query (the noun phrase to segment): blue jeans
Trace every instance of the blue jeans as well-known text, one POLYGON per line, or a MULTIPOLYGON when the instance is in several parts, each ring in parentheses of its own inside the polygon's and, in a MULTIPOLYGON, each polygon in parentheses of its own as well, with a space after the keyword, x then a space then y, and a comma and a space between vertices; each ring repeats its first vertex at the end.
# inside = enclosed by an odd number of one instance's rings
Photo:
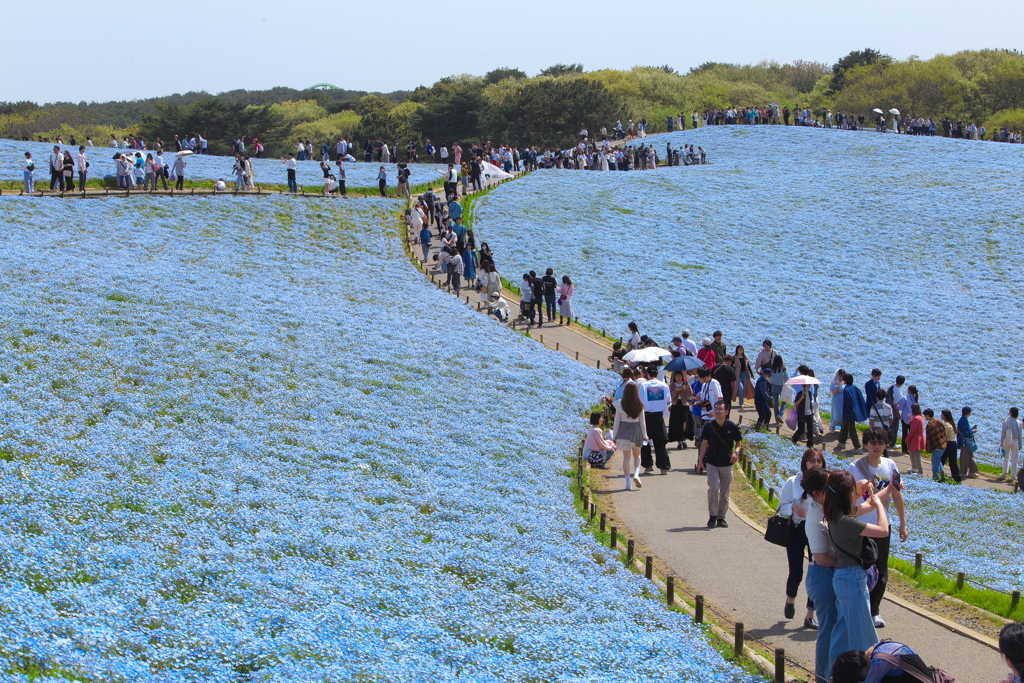
POLYGON ((832 662, 841 652, 832 653, 831 642, 838 616, 835 592, 833 586, 834 568, 821 566, 813 563, 808 566, 805 586, 809 599, 814 601, 818 625, 815 649, 815 673, 819 683, 830 680, 832 662))
POLYGON ((852 650, 865 651, 878 641, 871 614, 866 571, 859 566, 835 569, 833 583, 838 611, 836 625, 833 630, 830 647, 832 652, 839 654, 852 650))
POLYGON ((34 177, 33 172, 25 171, 24 174, 24 178, 25 192, 30 194, 34 192, 34 177))
POLYGON ((744 406, 746 388, 748 377, 748 373, 745 371, 740 371, 737 384, 737 396, 740 406, 744 406))
POLYGON ((945 448, 941 448, 933 451, 931 455, 932 461, 932 470, 933 478, 938 478, 940 474, 944 473, 944 469, 942 461, 942 457, 945 451, 945 448))
POLYGON ((287 180, 289 192, 293 193, 297 193, 298 189, 297 190, 296 174, 295 170, 287 169, 287 180))
MULTIPOLYGON (((245 184, 244 175, 240 172, 236 174, 236 189, 240 191, 245 189, 245 184)), ((155 188, 155 180, 154 182, 154 190, 155 188)))

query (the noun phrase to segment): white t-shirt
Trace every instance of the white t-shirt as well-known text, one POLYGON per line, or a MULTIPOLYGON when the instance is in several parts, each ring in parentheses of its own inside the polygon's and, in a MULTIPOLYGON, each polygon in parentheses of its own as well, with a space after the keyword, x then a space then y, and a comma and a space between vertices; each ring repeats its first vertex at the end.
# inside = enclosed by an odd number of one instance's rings
MULTIPOLYGON (((879 467, 875 468, 870 466, 866 456, 848 465, 847 471, 857 480, 867 479, 875 484, 876 493, 881 491, 885 487, 891 484, 894 478, 898 473, 898 468, 894 460, 882 456, 879 467), (863 470, 858 466, 858 462, 862 462, 863 470), (866 471, 869 476, 864 476, 866 471)), ((876 524, 878 520, 877 512, 873 511, 858 518, 869 524, 876 524)), ((891 498, 885 504, 887 515, 888 515, 891 498)))
POLYGON ((808 498, 806 507, 807 513, 805 529, 811 553, 836 555, 828 533, 828 529, 824 521, 824 514, 822 506, 812 499, 808 498))
POLYGON ((716 402, 723 398, 721 386, 717 380, 713 379, 703 385, 701 391, 701 399, 710 403, 710 408, 702 408, 702 420, 710 420, 714 419, 713 409, 716 402))
POLYGON ((670 391, 668 386, 664 383, 658 380, 648 380, 640 387, 640 396, 643 403, 645 412, 662 412, 667 409, 670 404, 670 391))

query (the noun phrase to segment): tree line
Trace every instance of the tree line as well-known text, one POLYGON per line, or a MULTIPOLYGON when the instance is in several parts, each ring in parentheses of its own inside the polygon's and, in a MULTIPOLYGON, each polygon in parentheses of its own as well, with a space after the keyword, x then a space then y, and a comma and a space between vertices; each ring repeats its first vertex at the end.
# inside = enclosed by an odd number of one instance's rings
POLYGON ((35 104, 26 102, 0 104, 0 136, 11 138, 91 135, 96 142, 135 133, 148 140, 201 132, 210 142, 214 153, 226 153, 234 136, 259 137, 270 154, 285 154, 302 137, 318 144, 342 136, 361 143, 365 140, 503 142, 515 145, 561 146, 573 144, 583 127, 595 134, 601 127, 647 119, 649 132, 664 131, 668 117, 736 106, 808 107, 817 115, 828 110, 868 115, 873 108, 897 108, 905 114, 973 122, 995 131, 1005 125, 1014 130, 1024 129, 1024 55, 1012 50, 975 50, 923 59, 898 60, 870 48, 849 53, 832 64, 798 60, 784 65, 769 60, 751 66, 707 61, 682 75, 668 65, 586 71, 581 64, 556 64, 531 77, 517 68, 504 67, 479 76, 465 74, 446 77, 428 86, 385 94, 343 90, 297 90, 283 87, 264 91, 237 90, 215 95, 195 93, 128 102, 35 104))

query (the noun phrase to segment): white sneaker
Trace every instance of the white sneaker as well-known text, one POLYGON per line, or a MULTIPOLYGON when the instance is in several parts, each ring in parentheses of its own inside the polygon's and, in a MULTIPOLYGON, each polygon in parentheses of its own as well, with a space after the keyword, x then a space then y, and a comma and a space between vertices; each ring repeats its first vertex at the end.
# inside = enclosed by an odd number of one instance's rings
POLYGON ((873 623, 875 628, 885 628, 885 621, 881 617, 877 615, 873 617, 873 623))
POLYGON ((632 477, 627 476, 626 478, 625 476, 626 482, 626 490, 628 491, 632 490, 632 481, 633 481, 632 477))
POLYGON ((642 487, 642 483, 639 477, 635 475, 633 475, 632 480, 633 483, 637 489, 643 488, 642 487))

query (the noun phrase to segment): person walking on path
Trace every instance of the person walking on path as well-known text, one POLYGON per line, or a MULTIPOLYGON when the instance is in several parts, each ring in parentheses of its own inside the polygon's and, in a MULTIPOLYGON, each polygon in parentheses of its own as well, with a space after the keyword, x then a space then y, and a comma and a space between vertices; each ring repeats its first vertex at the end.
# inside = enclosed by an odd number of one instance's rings
POLYGON ((421 223, 422 227, 418 236, 421 246, 423 257, 423 261, 424 263, 428 262, 433 234, 426 223, 421 223))
POLYGON ((815 648, 815 665, 816 683, 828 681, 831 674, 831 665, 834 660, 831 651, 832 639, 838 616, 835 593, 833 584, 836 561, 836 552, 828 534, 828 529, 825 523, 823 506, 829 473, 822 467, 810 467, 802 476, 801 486, 807 497, 805 528, 808 548, 811 554, 805 584, 809 602, 813 602, 817 618, 817 630, 815 648))
POLYGON ((733 399, 733 392, 736 385, 737 379, 736 373, 733 367, 733 361, 732 357, 724 354, 719 357, 716 352, 716 356, 719 360, 712 371, 712 377, 718 382, 722 389, 723 398, 726 402, 728 412, 731 414, 732 403, 733 399))
POLYGON ((387 197, 387 176, 385 166, 381 165, 376 177, 377 178, 380 195, 383 199, 387 197))
POLYGON ((843 411, 843 390, 844 386, 843 379, 845 372, 844 368, 838 368, 829 384, 829 390, 831 397, 830 431, 834 432, 841 428, 843 411))
MULTIPOLYGON (((698 381, 700 385, 698 395, 691 399, 701 411, 701 422, 697 429, 703 430, 703 426, 714 419, 714 407, 718 401, 723 399, 723 394, 720 383, 712 377, 711 370, 706 367, 698 368, 698 381)), ((698 471, 703 470, 699 466, 698 471)), ((696 438, 700 439, 699 433, 696 438)))
POLYGON ((60 191, 64 191, 63 162, 63 155, 61 152, 60 147, 55 145, 49 159, 49 165, 51 182, 50 191, 59 186, 60 191))
POLYGON ((856 480, 847 470, 836 470, 829 474, 824 503, 824 511, 831 540, 836 549, 836 567, 833 580, 838 615, 830 647, 830 652, 844 652, 854 649, 866 649, 878 641, 872 619, 869 602, 867 569, 862 565, 860 558, 866 538, 880 538, 889 536, 889 525, 885 509, 873 487, 865 484, 864 494, 877 514, 877 521, 869 522, 856 516, 859 495, 856 480))
MULTIPOLYGON (((89 163, 87 160, 85 152, 85 146, 80 146, 76 159, 76 169, 78 174, 80 190, 84 192, 86 187, 89 163)), ((154 180, 154 189, 156 189, 155 184, 156 184, 154 180)))
POLYGON ((920 403, 919 394, 916 385, 910 385, 904 394, 899 400, 896 405, 900 417, 901 439, 901 449, 904 454, 909 454, 910 450, 908 442, 911 421, 913 416, 912 407, 915 403, 920 403))
POLYGON ((744 405, 748 386, 751 382, 753 375, 749 360, 746 356, 744 346, 737 344, 733 358, 733 366, 737 379, 733 393, 738 400, 741 409, 744 405))
POLYGON ((626 482, 626 490, 639 489, 643 487, 640 478, 641 456, 642 443, 647 440, 646 425, 643 413, 644 406, 640 399, 638 388, 634 381, 624 382, 621 402, 616 412, 613 424, 613 431, 616 448, 622 451, 623 471, 626 482))
POLYGON ((880 369, 875 368, 871 372, 871 378, 864 384, 864 392, 865 398, 869 411, 877 400, 877 392, 881 388, 880 384, 882 373, 880 369))
POLYGON ((627 326, 630 333, 630 335, 626 343, 626 349, 627 353, 641 347, 641 336, 636 322, 631 321, 627 326))
MULTIPOLYGON (((184 174, 187 163, 184 156, 177 156, 173 166, 173 171, 176 177, 176 190, 183 190, 184 181, 185 179, 184 174)), ((290 178, 294 178, 294 170, 293 168, 290 178)), ((295 183, 292 180, 292 185, 295 183)))
POLYGON ((24 185, 26 194, 32 194, 34 191, 34 174, 35 164, 29 151, 24 153, 25 159, 21 163, 23 171, 24 185))
POLYGON ((644 406, 644 413, 647 441, 641 448, 641 465, 645 473, 651 473, 656 465, 662 475, 666 475, 671 468, 670 460, 667 450, 667 437, 664 419, 665 410, 669 407, 671 393, 668 385, 657 379, 657 369, 647 365, 642 370, 643 383, 640 387, 640 396, 644 406), (652 446, 655 455, 652 461, 652 446))
POLYGON ((861 446, 857 428, 857 422, 866 418, 866 411, 864 398, 859 388, 853 385, 853 376, 849 373, 844 373, 843 378, 844 385, 843 392, 843 419, 836 451, 845 450, 847 438, 851 439, 854 449, 850 454, 857 455, 864 452, 861 446))
POLYGON ((925 429, 925 420, 923 416, 920 404, 914 403, 911 407, 911 416, 907 440, 905 442, 907 446, 911 460, 911 468, 910 472, 923 475, 922 457, 921 455, 926 446, 925 429))
MULTIPOLYGON (((809 447, 801 457, 800 472, 786 480, 783 487, 777 512, 779 516, 788 517, 793 528, 792 542, 786 549, 789 569, 786 584, 786 599, 784 609, 785 619, 793 619, 795 615, 795 602, 800 584, 804 574, 803 566, 807 538, 805 524, 807 517, 807 497, 802 486, 803 478, 810 469, 825 467, 823 452, 809 447)), ((804 622, 805 628, 816 628, 814 621, 814 602, 808 597, 804 622)))
MULTIPOLYGON (((867 455, 848 465, 847 471, 858 480, 866 480, 871 483, 874 491, 884 494, 885 510, 875 510, 863 515, 863 521, 869 524, 877 523, 881 526, 882 512, 888 512, 888 505, 890 500, 894 503, 900 523, 898 532, 901 542, 905 542, 909 536, 902 490, 901 478, 896 462, 884 456, 886 435, 880 428, 871 428, 864 433, 867 455)), ((886 625, 880 614, 880 605, 885 592, 888 580, 888 560, 891 542, 891 537, 888 532, 883 535, 875 536, 878 552, 876 565, 878 572, 878 580, 870 592, 870 611, 875 627, 881 628, 886 625)))
POLYGON ((975 436, 978 428, 969 424, 969 417, 972 411, 971 407, 965 405, 962 409, 962 414, 957 424, 957 439, 961 454, 960 461, 960 472, 963 477, 973 479, 979 478, 979 471, 973 455, 977 448, 975 436))
POLYGON ((696 356, 698 351, 697 344, 690 337, 690 333, 689 329, 684 329, 681 334, 682 339, 681 344, 687 351, 685 355, 696 356))
POLYGON ((958 483, 962 482, 962 477, 959 469, 957 457, 958 443, 957 425, 950 410, 942 409, 941 414, 946 436, 946 448, 942 456, 942 463, 949 465, 952 478, 958 483))
POLYGON ((689 405, 689 400, 692 396, 692 391, 683 371, 677 371, 672 374, 670 386, 670 397, 671 401, 668 440, 677 442, 679 450, 686 449, 686 440, 693 440, 693 417, 689 405))
MULTIPOLYGON (((807 448, 811 449, 814 445, 814 435, 816 427, 816 418, 818 409, 817 394, 817 385, 805 384, 795 398, 794 407, 798 420, 797 428, 791 439, 793 443, 797 444, 806 432, 807 448)), ((808 369, 808 373, 813 377, 813 373, 808 369)))
POLYGON ((1002 481, 1008 478, 1013 479, 1016 475, 1018 468, 1018 455, 1021 448, 1021 423, 1018 419, 1019 411, 1017 407, 1010 407, 1008 415, 1001 428, 1000 443, 1003 454, 1002 474, 997 479, 1002 481))
POLYGON ((782 424, 785 407, 785 402, 782 398, 783 388, 790 377, 781 354, 776 354, 772 366, 773 373, 771 380, 773 387, 773 410, 777 424, 782 424))
MULTIPOLYGON (((722 341, 723 333, 719 330, 713 331, 713 340, 710 345, 711 350, 714 352, 716 363, 724 363, 727 355, 727 350, 725 345, 722 341)), ((725 390, 730 392, 731 396, 731 390, 725 390)), ((724 384, 722 389, 725 389, 724 384)))
POLYGON ((544 312, 546 310, 548 322, 553 322, 555 314, 556 291, 558 283, 553 274, 553 268, 547 268, 542 279, 543 287, 544 312))
POLYGON ((561 284, 555 289, 558 296, 559 314, 565 321, 566 325, 570 324, 573 318, 572 298, 574 293, 574 285, 568 275, 563 275, 561 284))
MULTIPOLYGON (((755 366, 759 371, 765 367, 774 367, 775 358, 779 354, 774 350, 772 341, 766 338, 763 342, 762 349, 758 354, 755 360, 755 366)), ((684 338, 686 337, 688 331, 684 331, 684 338)))
POLYGON ((875 401, 868 410, 868 419, 869 427, 880 427, 886 430, 887 435, 891 433, 893 417, 892 407, 885 401, 886 395, 885 390, 879 389, 875 391, 875 401))
POLYGON ((711 338, 703 338, 701 348, 697 353, 697 359, 704 361, 706 368, 711 369, 717 364, 717 357, 714 350, 710 347, 713 343, 711 338))
POLYGON ((771 419, 772 391, 772 385, 770 381, 772 373, 770 367, 765 367, 761 369, 761 374, 756 383, 754 389, 754 400, 755 408, 758 414, 758 418, 753 429, 758 430, 767 427, 771 419))
POLYGON ((287 173, 287 183, 290 193, 298 193, 296 175, 297 163, 294 153, 289 153, 288 159, 281 159, 285 165, 287 173))
POLYGON ((737 425, 727 419, 727 407, 724 400, 719 399, 714 403, 713 419, 707 421, 700 435, 698 468, 707 470, 709 520, 706 525, 711 528, 716 527, 727 528, 729 525, 725 518, 729 505, 731 484, 733 477, 733 465, 738 459, 743 437, 737 425))
POLYGON ((897 425, 896 418, 900 413, 897 406, 905 394, 903 386, 905 382, 905 377, 899 374, 895 379, 894 384, 889 387, 886 393, 886 401, 892 409, 894 418, 893 423, 893 428, 889 432, 889 440, 888 447, 891 448, 895 447, 897 436, 897 425))
POLYGON ((926 421, 925 428, 926 441, 925 450, 930 454, 931 460, 932 478, 937 481, 941 480, 943 471, 942 456, 946 447, 946 436, 945 427, 942 421, 934 417, 934 412, 931 408, 923 410, 923 414, 926 421))

